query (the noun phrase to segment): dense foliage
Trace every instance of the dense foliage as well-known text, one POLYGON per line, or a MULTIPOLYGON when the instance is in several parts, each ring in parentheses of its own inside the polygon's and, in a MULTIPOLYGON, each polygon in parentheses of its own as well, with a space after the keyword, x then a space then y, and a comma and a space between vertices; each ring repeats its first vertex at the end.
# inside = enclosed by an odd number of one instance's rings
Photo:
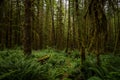
POLYGON ((120 78, 120 53, 120 1, 118 0, 0 0, 0 80, 119 80, 120 78))
POLYGON ((101 65, 100 66, 96 65, 96 60, 95 55, 90 54, 87 58, 86 63, 85 61, 84 66, 81 65, 80 62, 79 52, 77 51, 72 51, 69 55, 64 52, 65 51, 60 51, 51 49, 47 49, 45 50, 37 51, 33 51, 34 54, 28 57, 26 57, 24 56, 22 51, 20 50, 10 50, 0 51, 0 80, 83 80, 81 79, 88 80, 119 80, 120 78, 120 58, 119 56, 109 55, 105 55, 105 54, 100 56, 101 61, 101 65), (49 56, 49 58, 44 60, 45 61, 38 62, 38 59, 45 57, 45 56, 49 56), (81 67, 83 67, 84 68, 82 68, 84 72, 81 72, 81 67))

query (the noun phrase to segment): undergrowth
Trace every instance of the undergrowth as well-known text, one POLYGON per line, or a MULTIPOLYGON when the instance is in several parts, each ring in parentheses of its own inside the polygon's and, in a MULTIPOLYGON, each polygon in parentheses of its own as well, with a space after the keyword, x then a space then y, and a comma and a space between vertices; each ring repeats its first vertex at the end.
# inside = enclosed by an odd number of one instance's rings
POLYGON ((120 78, 120 58, 119 56, 109 55, 101 55, 101 64, 99 67, 96 63, 95 55, 91 55, 87 56, 87 59, 85 63, 81 66, 80 61, 80 55, 79 51, 72 51, 71 54, 68 54, 63 51, 58 51, 51 49, 47 49, 45 50, 37 51, 33 51, 32 55, 28 58, 24 56, 22 51, 20 50, 8 50, 0 51, 0 80, 119 80, 120 78), (37 60, 46 56, 49 58, 41 61, 39 61, 37 60), (81 71, 81 67, 82 67, 83 71, 81 71))

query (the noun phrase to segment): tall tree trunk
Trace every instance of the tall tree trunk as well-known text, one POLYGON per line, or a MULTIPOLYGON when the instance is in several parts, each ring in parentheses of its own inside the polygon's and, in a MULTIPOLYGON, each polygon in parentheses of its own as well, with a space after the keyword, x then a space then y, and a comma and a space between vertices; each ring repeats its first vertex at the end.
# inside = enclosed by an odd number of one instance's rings
POLYGON ((20 43, 20 33, 21 35, 20 30, 21 19, 20 16, 21 11, 20 4, 21 4, 20 0, 17 0, 16 5, 16 16, 17 16, 15 20, 15 23, 16 27, 14 33, 14 37, 13 42, 14 40, 14 45, 18 46, 22 45, 20 43))
POLYGON ((8 14, 8 22, 7 31, 6 40, 7 38, 6 47, 8 48, 12 48, 12 29, 13 31, 12 26, 12 1, 9 1, 8 4, 10 8, 7 10, 9 11, 8 14))
POLYGON ((43 47, 43 22, 44 18, 43 20, 44 14, 43 16, 44 10, 43 11, 44 3, 43 2, 45 1, 41 0, 37 0, 37 10, 38 8, 37 15, 37 25, 36 23, 37 27, 37 29, 36 27, 38 35, 37 37, 38 37, 37 43, 36 46, 37 44, 37 49, 42 49, 43 47))
POLYGON ((119 0, 117 0, 117 10, 118 11, 114 12, 114 25, 116 24, 117 25, 113 27, 115 27, 115 37, 116 39, 115 40, 114 51, 113 50, 114 55, 118 52, 120 51, 120 29, 119 24, 120 26, 120 19, 119 21, 120 16, 119 13, 120 15, 119 8, 119 0), (115 21, 116 21, 115 18, 117 18, 117 24, 115 21), (116 17, 115 15, 116 12, 116 17))
POLYGON ((76 7, 75 8, 76 12, 75 10, 76 14, 76 25, 78 28, 78 49, 80 50, 81 58, 81 63, 82 65, 85 61, 85 56, 86 58, 85 53, 84 41, 83 41, 81 36, 82 32, 81 34, 81 29, 79 25, 80 24, 79 21, 80 21, 79 18, 80 15, 79 10, 79 0, 75 0, 75 3, 76 7))
POLYGON ((43 47, 43 30, 44 18, 44 0, 40 0, 41 7, 40 8, 40 14, 41 14, 39 18, 41 19, 39 19, 40 27, 39 25, 40 29, 39 35, 40 41, 39 46, 40 44, 39 48, 42 49, 43 47))
POLYGON ((58 27, 57 25, 57 30, 55 31, 57 31, 56 35, 57 43, 57 48, 59 49, 63 49, 63 44, 64 46, 63 42, 64 40, 62 39, 64 39, 63 26, 63 21, 62 23, 63 18, 63 14, 62 10, 63 6, 63 1, 61 0, 59 0, 58 3, 59 4, 57 8, 58 8, 57 15, 57 20, 58 22, 57 23, 58 27))
POLYGON ((76 4, 75 6, 75 0, 72 1, 73 9, 74 9, 73 12, 73 17, 72 15, 73 19, 72 27, 73 31, 72 29, 73 32, 72 33, 73 37, 72 35, 73 39, 73 49, 78 48, 76 41, 77 41, 76 38, 77 38, 76 35, 76 26, 77 28, 76 24, 76 20, 75 22, 76 18, 75 20, 76 12, 75 13, 76 9, 75 11, 76 4))
POLYGON ((97 56, 97 64, 101 63, 100 62, 99 54, 100 55, 102 53, 104 53, 105 46, 106 44, 105 43, 107 36, 107 21, 104 10, 104 6, 106 1, 101 0, 95 1, 97 0, 91 0, 91 2, 89 4, 87 13, 89 17, 92 27, 91 28, 91 34, 94 34, 92 36, 94 37, 91 37, 95 39, 92 39, 92 43, 90 43, 94 46, 95 52, 97 56))
POLYGON ((24 54, 28 56, 31 55, 31 30, 32 24, 31 26, 32 20, 32 4, 33 0, 25 0, 25 23, 23 28, 24 32, 24 33, 23 37, 24 35, 23 39, 24 38, 23 44, 24 50, 24 54))
POLYGON ((67 37, 67 42, 66 46, 67 44, 66 49, 66 54, 68 51, 68 49, 70 45, 69 46, 70 42, 70 25, 71 27, 70 23, 71 25, 70 14, 70 0, 69 0, 69 4, 68 11, 68 24, 67 37))
POLYGON ((7 18, 6 17, 6 5, 4 4, 6 4, 4 0, 2 0, 0 3, 1 3, 0 6, 0 20, 1 18, 0 23, 0 33, 1 31, 0 36, 0 42, 1 40, 0 45, 0 50, 5 50, 3 49, 7 46, 5 46, 6 40, 6 26, 5 26, 7 18))
POLYGON ((52 23, 52 30, 51 37, 52 41, 51 39, 52 45, 50 46, 56 46, 56 38, 55 31, 54 18, 54 0, 50 0, 51 10, 52 23))

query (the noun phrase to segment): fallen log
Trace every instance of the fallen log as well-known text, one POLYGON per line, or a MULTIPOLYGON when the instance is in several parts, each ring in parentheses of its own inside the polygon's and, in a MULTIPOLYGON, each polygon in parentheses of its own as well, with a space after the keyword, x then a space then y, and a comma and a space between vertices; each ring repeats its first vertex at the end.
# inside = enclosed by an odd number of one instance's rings
POLYGON ((50 57, 50 55, 46 55, 42 57, 37 60, 38 62, 42 62, 42 63, 49 59, 50 57))

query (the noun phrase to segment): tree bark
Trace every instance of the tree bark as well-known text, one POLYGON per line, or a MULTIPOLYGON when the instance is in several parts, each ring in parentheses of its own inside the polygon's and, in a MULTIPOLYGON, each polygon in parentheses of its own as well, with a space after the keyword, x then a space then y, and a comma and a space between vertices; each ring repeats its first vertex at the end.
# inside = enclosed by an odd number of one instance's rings
POLYGON ((68 12, 68 25, 67 38, 67 42, 66 46, 67 44, 66 49, 66 53, 68 53, 68 51, 70 44, 69 46, 70 42, 70 29, 71 25, 69 24, 71 24, 70 15, 70 8, 71 4, 70 6, 70 0, 69 1, 69 5, 68 9, 69 7, 68 12))
POLYGON ((31 30, 32 24, 31 26, 32 20, 32 1, 34 0, 25 0, 25 23, 23 28, 24 32, 23 38, 24 38, 23 44, 24 50, 24 54, 28 56, 31 55, 31 30))
POLYGON ((52 38, 51 42, 51 46, 56 46, 56 39, 55 30, 54 17, 54 0, 53 1, 53 2, 52 4, 52 0, 50 0, 51 9, 51 13, 52 23, 52 27, 51 40, 52 38))

